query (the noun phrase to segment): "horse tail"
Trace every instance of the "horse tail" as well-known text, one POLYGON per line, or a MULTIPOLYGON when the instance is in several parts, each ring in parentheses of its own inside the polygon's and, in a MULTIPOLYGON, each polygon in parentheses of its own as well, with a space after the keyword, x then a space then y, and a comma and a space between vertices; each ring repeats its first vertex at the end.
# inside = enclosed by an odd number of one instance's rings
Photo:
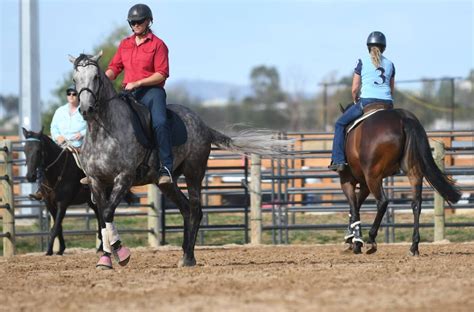
POLYGON ((407 155, 409 164, 417 166, 417 168, 426 178, 432 187, 444 198, 451 203, 456 203, 459 199, 461 195, 460 191, 454 186, 454 181, 439 169, 433 158, 427 135, 419 120, 413 115, 405 111, 402 115, 403 126, 406 137, 406 141, 405 154, 407 155))
POLYGON ((270 130, 256 129, 243 130, 232 136, 228 136, 211 128, 209 128, 212 140, 211 141, 212 143, 220 148, 233 151, 242 154, 257 154, 262 156, 279 157, 283 157, 289 155, 288 151, 293 141, 292 139, 278 138, 270 130))

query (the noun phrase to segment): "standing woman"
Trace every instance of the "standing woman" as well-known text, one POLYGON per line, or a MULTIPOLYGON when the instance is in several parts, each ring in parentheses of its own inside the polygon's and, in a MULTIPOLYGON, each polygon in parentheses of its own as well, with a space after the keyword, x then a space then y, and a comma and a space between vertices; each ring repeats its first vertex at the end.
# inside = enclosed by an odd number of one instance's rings
POLYGON ((354 71, 352 86, 352 98, 354 105, 347 109, 337 121, 335 127, 335 131, 333 143, 332 160, 328 168, 337 172, 343 171, 347 166, 344 150, 345 137, 344 132, 346 126, 363 114, 363 108, 368 105, 378 102, 384 103, 393 106, 393 100, 392 95, 394 90, 395 76, 395 68, 393 63, 388 59, 382 55, 386 47, 386 39, 383 33, 375 31, 368 36, 367 43, 369 54, 359 60, 354 71))
POLYGON ((160 175, 158 183, 163 184, 172 183, 171 173, 173 169, 173 162, 169 120, 166 113, 166 93, 164 88, 165 82, 169 75, 168 49, 165 43, 153 33, 150 28, 153 22, 152 10, 145 4, 136 4, 130 8, 127 20, 134 34, 122 40, 105 73, 108 78, 113 80, 124 70, 123 88, 132 91, 136 99, 145 105, 150 110, 155 140, 155 144, 159 149, 159 157, 161 162, 158 166, 160 175))

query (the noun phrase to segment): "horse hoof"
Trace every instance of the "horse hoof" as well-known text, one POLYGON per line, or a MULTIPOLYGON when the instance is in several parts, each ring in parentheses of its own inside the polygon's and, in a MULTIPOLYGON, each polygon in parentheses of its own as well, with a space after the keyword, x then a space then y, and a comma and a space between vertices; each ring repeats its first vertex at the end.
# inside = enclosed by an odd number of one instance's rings
POLYGON ((51 253, 49 250, 48 253, 47 251, 45 255, 48 256, 52 256, 53 254, 52 250, 51 253))
POLYGON ((107 270, 112 269, 112 262, 110 256, 104 255, 102 255, 96 265, 96 269, 101 270, 107 270))
POLYGON ((64 254, 64 251, 59 251, 55 254, 61 256, 64 254))
POLYGON ((191 267, 196 265, 196 260, 194 259, 186 259, 182 258, 184 259, 180 259, 178 263, 178 267, 191 267))
POLYGON ((419 256, 419 252, 418 250, 412 251, 411 249, 408 253, 409 256, 417 257, 419 256))
POLYGON ((374 254, 377 250, 377 248, 372 247, 366 251, 366 254, 374 254))
POLYGON ((375 243, 371 243, 371 247, 365 252, 368 254, 372 254, 376 252, 377 250, 377 244, 375 243))
POLYGON ((363 244, 360 242, 358 241, 354 243, 353 252, 355 254, 361 254, 362 252, 362 248, 363 244))
POLYGON ((130 259, 131 254, 130 250, 127 247, 121 246, 119 248, 113 251, 113 254, 115 259, 118 263, 118 264, 122 266, 126 266, 128 263, 130 259))

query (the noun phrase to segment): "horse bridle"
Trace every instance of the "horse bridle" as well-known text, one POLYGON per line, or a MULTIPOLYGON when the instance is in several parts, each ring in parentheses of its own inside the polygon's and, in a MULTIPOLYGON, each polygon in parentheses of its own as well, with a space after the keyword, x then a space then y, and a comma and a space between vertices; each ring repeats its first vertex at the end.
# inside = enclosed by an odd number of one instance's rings
MULTIPOLYGON (((63 154, 65 153, 66 149, 62 149, 62 150, 56 158, 56 159, 46 166, 44 164, 45 155, 44 151, 43 142, 41 139, 33 138, 28 138, 25 140, 30 141, 36 141, 40 143, 41 147, 41 160, 39 165, 36 169, 41 172, 42 175, 48 171, 53 165, 57 163, 63 154)), ((48 192, 54 191, 58 185, 60 181, 61 181, 65 171, 68 160, 68 153, 66 153, 66 159, 65 159, 63 167, 57 179, 55 184, 52 188, 42 182, 41 181, 41 185, 48 189, 48 192)))
POLYGON ((80 102, 80 97, 81 93, 85 91, 90 93, 95 101, 90 106, 91 111, 98 111, 100 96, 101 91, 103 86, 103 82, 100 76, 100 69, 98 63, 92 60, 86 58, 86 62, 82 63, 78 62, 75 66, 75 70, 77 70, 77 67, 82 66, 80 67, 94 66, 97 68, 99 75, 99 86, 97 92, 97 94, 92 90, 90 88, 86 87, 81 88, 78 93, 78 99, 80 102))

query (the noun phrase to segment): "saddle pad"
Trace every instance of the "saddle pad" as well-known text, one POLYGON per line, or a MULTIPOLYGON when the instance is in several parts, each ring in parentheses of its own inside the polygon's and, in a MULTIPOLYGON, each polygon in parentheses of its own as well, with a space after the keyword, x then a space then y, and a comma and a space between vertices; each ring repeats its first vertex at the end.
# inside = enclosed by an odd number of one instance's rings
MULTIPOLYGON (((149 111, 144 105, 138 102, 130 96, 124 101, 129 104, 129 106, 133 113, 132 122, 136 138, 142 146, 148 149, 154 149, 153 131, 151 129, 151 119, 149 111)), ((186 127, 180 116, 170 109, 167 109, 167 117, 171 125, 171 138, 172 146, 178 146, 184 144, 187 140, 187 132, 186 127)))
POLYGON ((70 145, 67 145, 65 148, 70 152, 71 152, 73 156, 77 166, 82 170, 83 170, 82 165, 80 162, 79 156, 79 152, 78 149, 70 145))
POLYGON ((347 127, 346 134, 350 132, 353 129, 361 122, 365 119, 374 114, 378 112, 379 111, 384 110, 386 110, 382 108, 380 109, 373 110, 368 113, 363 115, 359 118, 357 119, 351 124, 347 127))
POLYGON ((179 115, 175 112, 173 110, 167 109, 167 114, 169 119, 170 119, 172 127, 171 128, 171 137, 172 145, 174 146, 178 146, 183 144, 186 143, 187 139, 187 130, 185 125, 183 121, 179 115))

